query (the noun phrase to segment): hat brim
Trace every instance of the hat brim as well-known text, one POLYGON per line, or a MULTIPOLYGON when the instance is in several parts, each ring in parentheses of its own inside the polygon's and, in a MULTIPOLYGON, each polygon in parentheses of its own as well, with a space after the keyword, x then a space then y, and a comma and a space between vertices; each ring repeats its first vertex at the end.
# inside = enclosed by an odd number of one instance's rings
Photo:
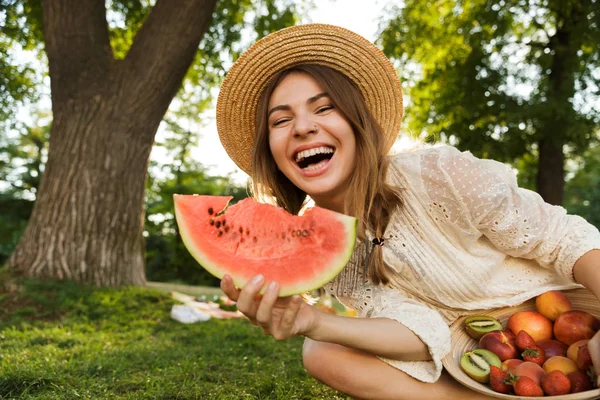
POLYGON ((342 73, 352 80, 360 89, 370 110, 384 131, 388 150, 392 147, 399 133, 403 112, 402 89, 396 72, 388 58, 373 44, 358 34, 340 27, 326 24, 307 24, 282 29, 267 36, 258 41, 239 57, 227 74, 221 87, 217 103, 217 128, 222 144, 229 155, 239 168, 250 175, 256 125, 256 110, 260 96, 269 81, 280 72, 297 64, 316 64, 329 67, 342 73))

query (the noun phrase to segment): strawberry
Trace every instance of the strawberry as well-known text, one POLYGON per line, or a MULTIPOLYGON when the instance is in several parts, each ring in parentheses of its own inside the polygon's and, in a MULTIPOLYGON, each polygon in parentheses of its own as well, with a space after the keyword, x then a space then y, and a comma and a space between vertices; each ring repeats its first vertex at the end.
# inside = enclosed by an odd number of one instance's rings
POLYGON ((517 347, 520 351, 524 351, 527 348, 531 348, 536 345, 535 341, 526 331, 522 330, 520 330, 517 335, 515 341, 515 343, 517 347))
POLYGON ((545 354, 543 350, 538 346, 534 345, 535 346, 525 348, 521 355, 524 361, 529 361, 542 366, 545 360, 545 354))
POLYGON ((512 385, 514 381, 514 376, 507 371, 503 371, 499 368, 493 365, 492 365, 490 369, 490 385, 493 390, 497 392, 507 394, 513 391, 512 385))
POLYGON ((569 379, 562 371, 558 370, 553 370, 542 377, 541 385, 544 393, 549 396, 561 395, 570 393, 571 389, 571 383, 569 379))
POLYGON ((591 390, 592 386, 590 378, 584 373, 580 371, 574 371, 567 374, 567 376, 571 384, 571 393, 583 392, 584 391, 591 390))
POLYGON ((529 397, 543 396, 544 394, 542 388, 532 379, 526 376, 520 376, 519 378, 513 386, 515 393, 520 396, 529 397))

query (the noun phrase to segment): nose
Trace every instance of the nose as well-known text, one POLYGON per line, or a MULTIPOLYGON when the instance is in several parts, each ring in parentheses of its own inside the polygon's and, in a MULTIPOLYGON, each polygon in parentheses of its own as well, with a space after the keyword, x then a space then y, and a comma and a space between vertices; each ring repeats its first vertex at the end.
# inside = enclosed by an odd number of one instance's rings
POLYGON ((318 130, 318 126, 315 122, 308 118, 296 118, 294 128, 294 136, 304 136, 312 133, 316 133, 318 130))

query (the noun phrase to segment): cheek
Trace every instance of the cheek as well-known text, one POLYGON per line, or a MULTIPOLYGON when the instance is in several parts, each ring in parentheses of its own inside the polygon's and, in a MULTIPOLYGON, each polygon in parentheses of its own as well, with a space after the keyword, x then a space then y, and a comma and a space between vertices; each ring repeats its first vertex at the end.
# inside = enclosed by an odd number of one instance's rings
POLYGON ((285 159, 286 155, 286 143, 280 138, 275 137, 270 135, 269 140, 269 146, 272 156, 278 165, 280 160, 285 159))

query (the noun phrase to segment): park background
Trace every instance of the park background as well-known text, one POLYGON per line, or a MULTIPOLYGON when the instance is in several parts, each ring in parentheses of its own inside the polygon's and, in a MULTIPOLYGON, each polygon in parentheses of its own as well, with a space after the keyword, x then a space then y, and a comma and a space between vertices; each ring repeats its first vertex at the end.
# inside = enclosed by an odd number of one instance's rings
POLYGON ((185 326, 170 319, 169 312, 175 301, 157 283, 186 285, 189 292, 203 299, 218 295, 218 281, 200 268, 183 246, 173 217, 173 193, 228 194, 239 200, 247 195, 246 176, 229 160, 216 135, 214 107, 219 85, 231 64, 254 40, 282 27, 307 22, 325 22, 347 27, 375 42, 395 64, 405 92, 405 118, 397 152, 419 145, 450 144, 484 158, 493 158, 512 166, 521 186, 539 192, 546 201, 561 206, 600 227, 600 10, 598 0, 407 0, 403 1, 315 0, 0 0, 0 398, 142 398, 263 399, 345 398, 308 377, 301 365, 301 339, 276 343, 242 320, 214 320, 185 326))

